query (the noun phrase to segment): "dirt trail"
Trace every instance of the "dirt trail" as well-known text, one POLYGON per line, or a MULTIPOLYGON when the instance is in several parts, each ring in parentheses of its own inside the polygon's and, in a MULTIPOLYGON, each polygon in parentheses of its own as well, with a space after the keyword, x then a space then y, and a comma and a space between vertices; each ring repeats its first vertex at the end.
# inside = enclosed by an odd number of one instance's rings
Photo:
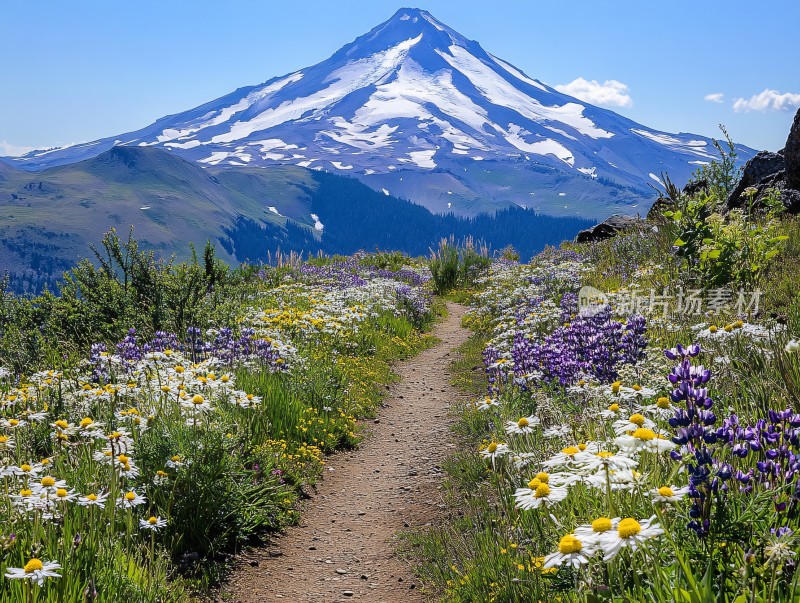
POLYGON ((300 525, 290 529, 270 546, 248 553, 232 580, 223 590, 219 600, 240 603, 287 601, 302 603, 325 603, 343 601, 361 601, 389 603, 413 603, 425 601, 411 567, 395 555, 396 535, 401 531, 426 525, 435 519, 443 506, 440 488, 443 476, 440 464, 452 446, 449 428, 448 406, 460 393, 450 384, 446 368, 453 358, 454 349, 467 339, 469 333, 459 325, 465 308, 449 303, 449 317, 435 328, 434 335, 442 341, 434 347, 394 366, 402 380, 391 388, 375 421, 369 425, 371 433, 354 452, 336 455, 328 459, 324 478, 303 511, 300 525))

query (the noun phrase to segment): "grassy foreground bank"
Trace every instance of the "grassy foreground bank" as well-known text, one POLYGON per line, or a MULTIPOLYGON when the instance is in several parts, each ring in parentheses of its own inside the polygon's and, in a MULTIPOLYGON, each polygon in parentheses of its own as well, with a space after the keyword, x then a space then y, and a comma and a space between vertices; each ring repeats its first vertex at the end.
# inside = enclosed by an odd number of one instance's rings
POLYGON ((228 270, 207 251, 202 261, 176 265, 162 263, 111 236, 99 268, 85 263, 69 274, 60 295, 7 299, 0 317, 0 472, 4 487, 0 499, 0 601, 187 601, 199 595, 221 575, 235 550, 297 520, 296 501, 321 473, 326 453, 353 446, 358 440, 357 418, 372 413, 392 375, 389 364, 430 344, 426 332, 434 317, 425 268, 397 255, 382 254, 299 263, 294 257, 278 268, 228 270))

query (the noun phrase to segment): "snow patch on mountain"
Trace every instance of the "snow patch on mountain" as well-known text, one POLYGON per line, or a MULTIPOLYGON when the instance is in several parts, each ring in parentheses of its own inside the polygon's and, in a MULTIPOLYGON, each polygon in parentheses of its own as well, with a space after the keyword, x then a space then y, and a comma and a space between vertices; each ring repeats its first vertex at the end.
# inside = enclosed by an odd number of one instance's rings
POLYGON ((655 142, 671 149, 694 154, 711 159, 715 157, 708 153, 708 145, 707 141, 699 140, 692 140, 684 141, 668 134, 642 130, 640 129, 630 129, 634 134, 644 137, 655 142))
POLYGON ((432 169, 436 167, 436 163, 432 160, 437 150, 422 150, 420 151, 413 151, 408 153, 409 159, 399 159, 403 162, 412 162, 422 169, 432 169))
POLYGON ((566 147, 556 141, 549 138, 534 142, 526 142, 522 136, 529 136, 531 133, 515 124, 509 124, 509 131, 505 137, 507 141, 515 147, 523 151, 543 155, 553 155, 566 163, 571 167, 574 166, 574 157, 566 147))
POLYGON ((493 104, 514 109, 522 115, 536 122, 549 121, 556 121, 567 124, 582 134, 594 138, 611 138, 614 134, 596 126, 591 120, 583 116, 584 107, 577 103, 567 103, 561 106, 546 106, 512 85, 486 64, 465 49, 455 45, 449 47, 449 54, 437 49, 436 52, 452 66, 470 79, 473 85, 493 104))
POLYGON ((302 120, 319 119, 321 110, 340 100, 349 94, 370 85, 377 84, 390 75, 403 61, 409 50, 423 39, 421 34, 416 37, 400 43, 389 49, 366 58, 353 61, 334 71, 326 78, 325 82, 332 82, 329 86, 313 94, 282 103, 278 107, 267 109, 251 119, 233 123, 228 133, 217 135, 210 140, 214 143, 223 143, 245 138, 254 132, 265 130, 291 120, 302 120))

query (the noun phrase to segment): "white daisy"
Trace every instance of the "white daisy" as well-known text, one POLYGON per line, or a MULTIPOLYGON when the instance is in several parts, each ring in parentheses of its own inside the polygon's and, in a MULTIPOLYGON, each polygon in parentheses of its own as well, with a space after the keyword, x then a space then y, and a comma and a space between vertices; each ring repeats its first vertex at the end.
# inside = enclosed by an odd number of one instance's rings
POLYGON ((521 418, 517 421, 507 421, 505 429, 506 433, 510 435, 526 435, 534 432, 540 423, 539 418, 533 415, 521 418))
POLYGON ((146 530, 157 531, 167 525, 167 520, 159 517, 151 516, 147 520, 141 519, 139 521, 140 529, 146 530))
POLYGON ((586 444, 580 444, 576 446, 569 446, 554 455, 548 460, 543 462, 542 465, 549 468, 560 467, 566 467, 571 468, 576 467, 576 457, 583 452, 593 452, 599 450, 599 446, 595 443, 591 442, 586 444))
POLYGON ((670 486, 663 486, 659 488, 650 490, 649 489, 648 494, 654 502, 675 503, 685 497, 689 490, 688 486, 684 487, 670 486))
POLYGON ((652 398, 656 393, 654 389, 637 385, 633 385, 632 387, 620 387, 618 393, 619 397, 626 400, 637 399, 643 399, 652 398))
POLYGON ((197 393, 193 395, 182 397, 181 406, 185 409, 191 412, 207 412, 214 409, 202 394, 197 393))
POLYGON ((601 517, 596 519, 590 524, 584 524, 575 528, 574 535, 583 542, 590 543, 594 546, 598 544, 603 535, 610 531, 615 529, 621 518, 613 518, 601 517))
POLYGON ((130 509, 143 504, 146 503, 146 498, 142 496, 135 492, 136 491, 131 490, 123 494, 117 501, 118 506, 128 509, 130 509))
POLYGON ((36 558, 32 558, 21 568, 8 568, 5 577, 11 579, 21 579, 35 581, 39 586, 43 586, 45 578, 59 578, 62 576, 54 571, 62 568, 59 563, 47 561, 44 562, 36 558))
POLYGON ((43 466, 39 464, 30 465, 30 464, 23 463, 17 467, 13 467, 14 474, 18 476, 29 477, 34 477, 38 475, 43 470, 43 466))
POLYGON ((88 507, 95 506, 103 508, 104 507, 109 495, 108 493, 92 493, 79 497, 76 503, 81 506, 88 507))
POLYGON ((0 420, 0 427, 9 430, 21 428, 27 425, 27 421, 19 419, 14 418, 8 419, 4 418, 0 420))
POLYGON ((65 488, 58 488, 52 497, 53 501, 64 502, 73 502, 80 495, 73 489, 68 490, 65 488))
POLYGON ((499 407, 500 405, 499 401, 495 398, 491 398, 487 396, 485 398, 474 403, 477 409, 478 410, 483 411, 488 410, 494 407, 499 407))
POLYGON ((632 469, 638 465, 638 461, 631 458, 620 453, 614 453, 606 451, 594 452, 583 451, 574 457, 576 467, 582 470, 594 472, 600 469, 619 470, 632 469))
POLYGON ((514 497, 516 501, 516 508, 526 510, 551 506, 565 499, 568 493, 567 487, 561 486, 551 486, 547 483, 534 478, 529 483, 527 488, 518 488, 515 492, 514 497))
POLYGON ((166 463, 166 467, 176 469, 185 465, 186 464, 183 458, 179 455, 173 455, 166 463))
POLYGON ((533 463, 538 462, 539 454, 532 452, 524 452, 522 453, 516 453, 512 458, 514 463, 514 467, 519 470, 524 468, 533 463))
POLYGON ((672 450, 677 447, 676 445, 661 435, 656 433, 650 428, 637 428, 633 433, 622 435, 618 437, 614 440, 615 444, 622 450, 628 453, 637 453, 642 451, 659 452, 672 450))
POLYGON ((588 559, 594 552, 592 548, 578 538, 573 534, 569 534, 561 538, 556 552, 546 556, 544 560, 543 569, 549 569, 553 567, 560 566, 565 563, 575 568, 588 563, 588 559))
POLYGON ((616 530, 610 530, 604 533, 599 540, 598 546, 604 555, 604 561, 608 561, 617 555, 622 549, 627 547, 634 551, 638 549, 643 543, 664 533, 663 529, 655 522, 656 516, 639 521, 633 518, 622 519, 617 523, 616 530))
POLYGON ((600 415, 602 418, 607 420, 618 419, 628 413, 628 409, 621 407, 617 402, 610 404, 607 409, 600 412, 600 415))
POLYGON ((620 419, 613 422, 613 428, 616 434, 619 435, 634 431, 640 428, 644 428, 652 430, 656 427, 655 423, 651 420, 636 412, 627 419, 620 419))
POLYGON ((63 480, 57 480, 50 476, 46 476, 40 479, 39 485, 32 485, 33 488, 48 494, 54 494, 59 489, 66 488, 66 482, 63 480))
POLYGON ((479 452, 485 458, 489 458, 494 462, 498 458, 503 456, 511 452, 511 451, 507 445, 503 443, 492 442, 483 450, 479 452))
POLYGON ((674 407, 668 397, 663 396, 658 398, 655 404, 645 405, 641 407, 641 412, 646 413, 658 419, 668 419, 674 416, 674 407))

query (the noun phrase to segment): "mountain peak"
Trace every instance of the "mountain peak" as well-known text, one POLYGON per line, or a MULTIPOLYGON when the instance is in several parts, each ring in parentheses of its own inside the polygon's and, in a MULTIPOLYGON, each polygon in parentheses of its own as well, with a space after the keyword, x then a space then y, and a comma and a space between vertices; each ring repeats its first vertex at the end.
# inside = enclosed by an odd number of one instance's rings
POLYGON ((437 19, 427 11, 419 8, 401 8, 390 18, 342 49, 352 54, 354 47, 361 50, 378 49, 384 49, 395 45, 405 40, 416 39, 421 35, 426 45, 445 48, 453 44, 464 46, 470 41, 456 31, 437 19))
POLYGON ((427 11, 422 9, 410 7, 400 8, 386 23, 397 21, 407 23, 411 25, 420 22, 420 19, 437 28, 448 29, 446 25, 434 17, 427 11))

